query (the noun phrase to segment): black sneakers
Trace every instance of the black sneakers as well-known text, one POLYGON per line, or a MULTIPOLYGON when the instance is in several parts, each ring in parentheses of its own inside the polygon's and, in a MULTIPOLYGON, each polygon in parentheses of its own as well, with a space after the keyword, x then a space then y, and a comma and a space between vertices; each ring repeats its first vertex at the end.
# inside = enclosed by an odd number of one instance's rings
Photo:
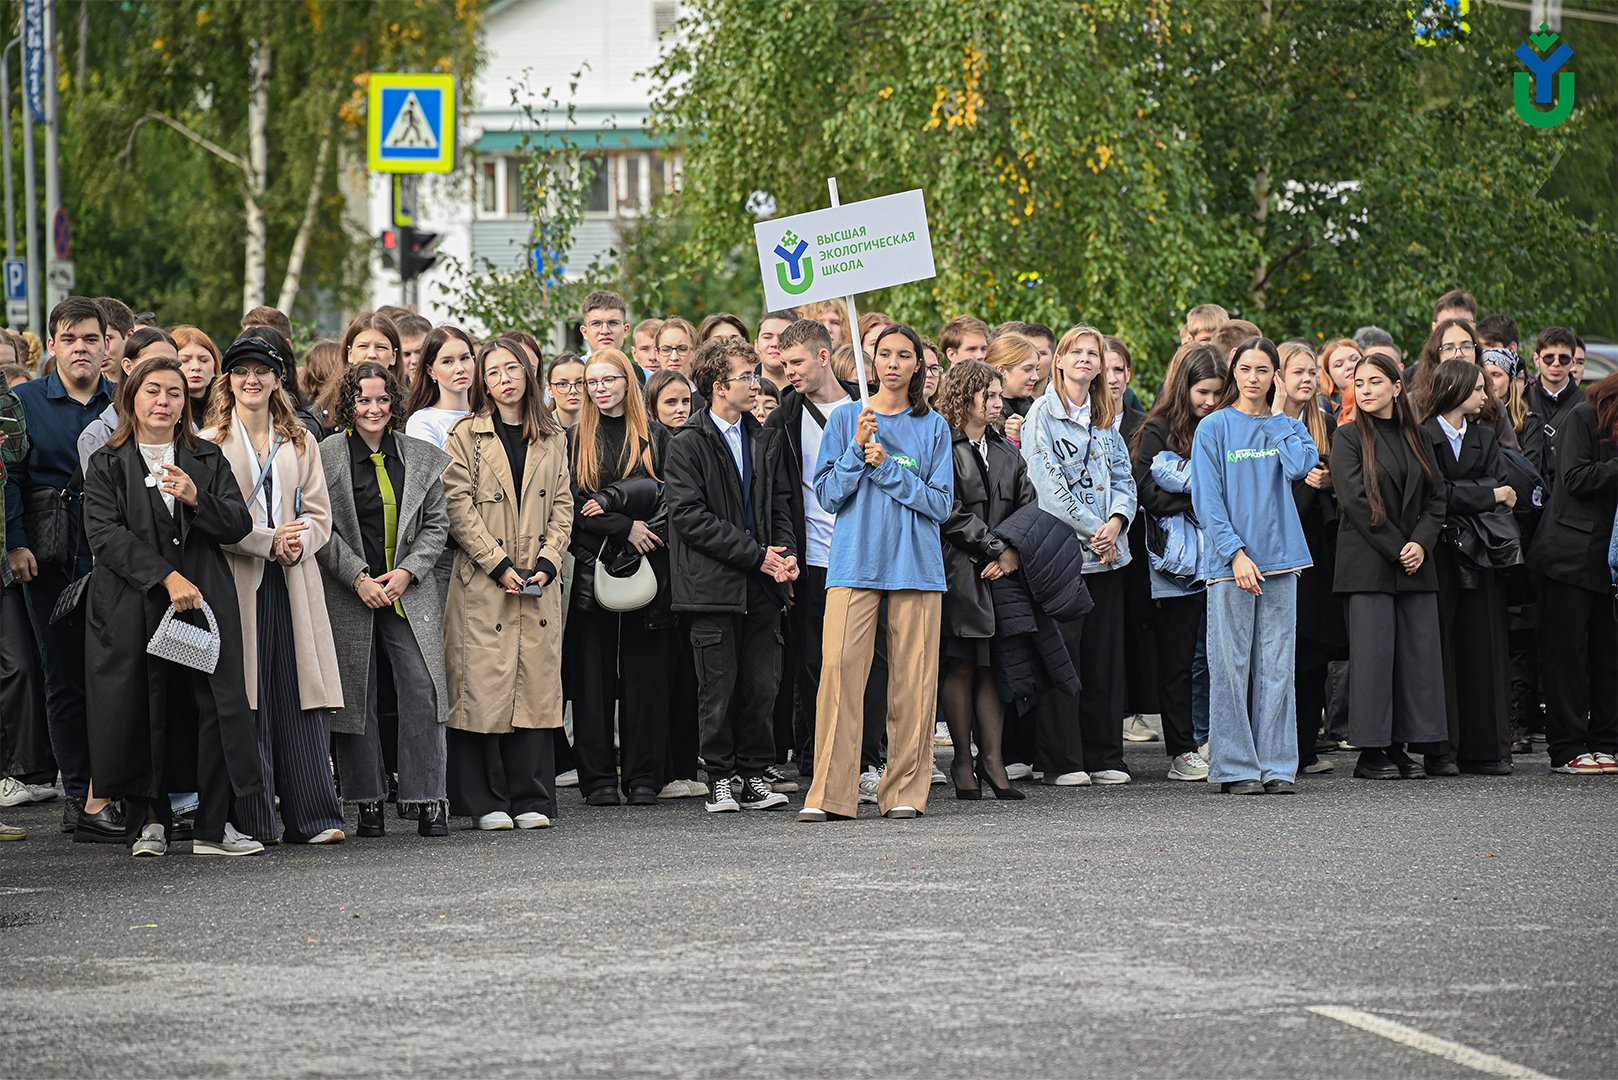
POLYGON ((750 810, 763 810, 779 808, 787 805, 789 801, 785 794, 774 791, 769 780, 756 776, 742 780, 737 793, 737 800, 741 809, 750 810))

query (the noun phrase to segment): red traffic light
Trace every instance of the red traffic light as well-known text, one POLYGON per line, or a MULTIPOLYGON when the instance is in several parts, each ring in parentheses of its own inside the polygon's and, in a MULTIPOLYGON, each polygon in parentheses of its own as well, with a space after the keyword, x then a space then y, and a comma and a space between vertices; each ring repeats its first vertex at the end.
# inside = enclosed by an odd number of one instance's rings
POLYGON ((398 249, 398 235, 396 230, 391 228, 383 231, 381 235, 381 239, 383 248, 390 251, 398 249))

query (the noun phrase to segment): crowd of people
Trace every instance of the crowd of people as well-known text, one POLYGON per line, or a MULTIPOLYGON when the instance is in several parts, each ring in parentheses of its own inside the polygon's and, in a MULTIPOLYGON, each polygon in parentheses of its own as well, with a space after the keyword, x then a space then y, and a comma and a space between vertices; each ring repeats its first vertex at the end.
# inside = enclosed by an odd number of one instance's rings
POLYGON ((1438 298, 1430 333, 1410 363, 1386 330, 1279 341, 1215 304, 1191 308, 1150 410, 1141 408, 1130 347, 1099 328, 952 318, 934 340, 879 312, 850 325, 841 302, 763 314, 755 330, 734 314, 630 322, 622 296, 597 290, 582 305, 582 350, 547 357, 528 331, 478 335, 397 308, 367 312, 298 355, 286 314, 258 307, 224 348, 194 325, 164 329, 115 298, 67 297, 50 312, 44 348, 0 334, 0 458, 5 470, 5 596, 0 627, 0 807, 64 799, 63 833, 156 857, 184 840, 195 854, 250 855, 278 843, 329 844, 386 834, 389 804, 424 837, 446 836, 453 817, 487 831, 549 828, 567 786, 594 807, 701 797, 708 812, 784 809, 806 783, 797 821, 923 815, 935 784, 966 800, 1023 800, 1022 782, 1074 787, 1131 783, 1124 742, 1161 742, 1170 780, 1216 783, 1228 794, 1288 794, 1350 749, 1356 778, 1504 775, 1542 739, 1555 774, 1618 774, 1618 375, 1581 388, 1583 341, 1561 325, 1539 329, 1526 363, 1517 324, 1458 290, 1438 298), (948 773, 934 767, 935 745, 952 748, 948 773))

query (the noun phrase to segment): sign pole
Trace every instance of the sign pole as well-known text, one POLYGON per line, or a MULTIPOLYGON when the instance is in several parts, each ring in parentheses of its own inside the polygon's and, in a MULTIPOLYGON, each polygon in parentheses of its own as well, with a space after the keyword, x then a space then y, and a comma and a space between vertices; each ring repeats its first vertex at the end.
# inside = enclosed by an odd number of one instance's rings
MULTIPOLYGON (((869 398, 867 374, 858 327, 858 316, 855 296, 849 295, 844 298, 848 313, 848 324, 846 328, 852 345, 856 366, 858 388, 862 410, 869 407, 869 398)), ((831 206, 835 208, 841 206, 836 177, 829 177, 828 182, 831 206)))
POLYGON ((26 266, 25 270, 26 294, 28 311, 27 326, 37 334, 42 343, 50 336, 51 328, 44 326, 43 292, 41 271, 44 264, 41 255, 39 239, 39 214, 36 153, 36 118, 27 93, 27 76, 25 68, 24 107, 21 112, 24 182, 24 230, 26 266))

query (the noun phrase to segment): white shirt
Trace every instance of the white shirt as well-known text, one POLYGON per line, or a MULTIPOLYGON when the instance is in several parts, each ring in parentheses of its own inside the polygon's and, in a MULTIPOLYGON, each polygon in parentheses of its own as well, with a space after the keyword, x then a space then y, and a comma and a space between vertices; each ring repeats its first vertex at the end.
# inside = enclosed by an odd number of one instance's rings
POLYGON ((1069 404, 1068 409, 1069 418, 1075 422, 1087 427, 1091 426, 1091 402, 1089 398, 1082 404, 1069 404))
POLYGON ((445 447, 449 430, 458 419, 470 414, 465 411, 430 407, 418 410, 409 417, 405 427, 405 434, 431 443, 441 449, 445 447))
POLYGON ((164 490, 161 485, 166 476, 163 466, 173 465, 175 461, 174 448, 172 443, 156 445, 139 444, 139 450, 145 463, 149 476, 146 482, 147 486, 157 488, 167 510, 173 514, 176 499, 174 495, 164 490))
POLYGON ((1445 436, 1456 459, 1460 457, 1463 440, 1469 424, 1463 416, 1461 425, 1458 429, 1451 426, 1443 416, 1439 414, 1436 418, 1445 436))
MULTIPOLYGON (((800 420, 801 466, 805 522, 804 564, 825 569, 829 566, 829 550, 835 523, 835 515, 824 510, 815 493, 814 482, 823 436, 823 429, 806 406, 800 420)), ((826 403, 814 403, 822 416, 829 417, 834 411, 852 400, 846 394, 838 400, 826 403)))
POLYGON ((972 441, 972 444, 986 467, 989 463, 987 432, 984 435, 980 440, 972 441))
POLYGON ((742 446, 741 417, 734 423, 728 423, 711 410, 708 411, 711 419, 718 429, 731 454, 739 476, 744 475, 742 446))

